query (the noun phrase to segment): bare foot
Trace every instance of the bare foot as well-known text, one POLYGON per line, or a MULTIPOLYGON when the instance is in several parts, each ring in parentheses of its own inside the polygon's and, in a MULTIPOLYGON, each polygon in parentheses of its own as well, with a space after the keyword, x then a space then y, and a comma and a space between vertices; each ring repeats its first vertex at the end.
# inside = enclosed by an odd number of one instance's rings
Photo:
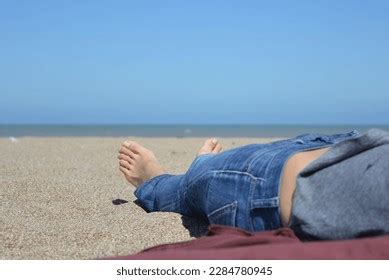
POLYGON ((199 150, 197 155, 207 154, 212 153, 217 154, 215 153, 219 153, 222 151, 222 147, 216 138, 209 138, 211 139, 207 139, 204 144, 199 150))
POLYGON ((166 173, 164 169, 158 162, 153 152, 147 149, 134 141, 125 141, 122 145, 118 155, 119 163, 119 169, 124 175, 128 182, 129 182, 136 187, 140 185, 144 182, 156 176, 166 173))

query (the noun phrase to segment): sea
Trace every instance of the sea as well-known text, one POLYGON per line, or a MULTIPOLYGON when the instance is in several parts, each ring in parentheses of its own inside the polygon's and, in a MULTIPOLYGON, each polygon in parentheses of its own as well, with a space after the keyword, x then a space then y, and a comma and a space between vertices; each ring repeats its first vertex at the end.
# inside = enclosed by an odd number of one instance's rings
POLYGON ((6 137, 14 139, 16 137, 123 137, 127 136, 146 137, 176 137, 180 138, 189 137, 293 137, 301 134, 310 133, 316 133, 331 134, 347 132, 354 130, 364 133, 371 128, 378 128, 389 131, 389 125, 259 125, 247 124, 199 125, 195 124, 191 125, 182 124, 176 125, 169 124, 163 125, 139 124, 133 125, 105 125, 42 125, 32 124, 26 125, 4 124, 0 124, 0 137, 6 137))

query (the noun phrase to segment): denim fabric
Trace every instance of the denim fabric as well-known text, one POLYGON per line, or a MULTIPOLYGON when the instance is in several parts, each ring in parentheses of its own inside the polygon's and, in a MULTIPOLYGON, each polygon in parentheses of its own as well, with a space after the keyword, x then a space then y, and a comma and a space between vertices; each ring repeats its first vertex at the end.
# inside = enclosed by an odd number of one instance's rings
POLYGON ((179 175, 163 174, 155 177, 145 182, 136 189, 135 195, 138 199, 138 203, 147 211, 162 211, 175 212, 183 215, 206 218, 210 224, 219 224, 237 227, 254 232, 275 229, 282 226, 279 210, 279 185, 284 164, 290 156, 297 152, 327 147, 360 134, 355 130, 347 133, 329 135, 319 134, 304 134, 291 139, 282 140, 263 144, 256 143, 234 148, 218 154, 208 154, 197 156, 185 174, 179 175))

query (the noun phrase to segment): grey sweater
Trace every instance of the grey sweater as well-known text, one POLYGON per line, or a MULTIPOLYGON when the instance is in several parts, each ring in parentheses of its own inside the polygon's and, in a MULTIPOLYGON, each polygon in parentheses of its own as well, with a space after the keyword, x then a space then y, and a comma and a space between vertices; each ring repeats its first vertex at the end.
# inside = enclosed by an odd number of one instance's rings
POLYGON ((370 129, 367 133, 355 138, 343 141, 332 146, 330 150, 316 160, 312 162, 299 174, 293 200, 291 219, 289 225, 294 231, 298 237, 304 240, 331 239, 345 239, 389 233, 389 133, 378 129, 370 129))

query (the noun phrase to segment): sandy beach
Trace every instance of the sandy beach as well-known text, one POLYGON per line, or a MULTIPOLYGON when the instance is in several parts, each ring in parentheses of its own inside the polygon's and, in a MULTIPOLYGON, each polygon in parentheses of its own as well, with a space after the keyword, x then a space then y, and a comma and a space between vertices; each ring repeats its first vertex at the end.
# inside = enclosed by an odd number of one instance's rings
MULTIPOLYGON (((135 137, 117 138, 6 138, 0 138, 0 259, 91 259, 108 256, 130 254, 158 244, 188 240, 200 236, 206 229, 206 224, 193 219, 188 219, 174 213, 147 213, 133 202, 136 198, 133 194, 135 188, 126 181, 118 169, 117 153, 121 143, 128 139, 137 141, 154 152, 161 163, 170 174, 185 173, 200 147, 206 138, 139 138, 135 137), (116 205, 118 199, 125 203, 116 205)), ((272 139, 256 138, 219 138, 225 150, 238 146, 252 143, 267 142, 272 139)))

